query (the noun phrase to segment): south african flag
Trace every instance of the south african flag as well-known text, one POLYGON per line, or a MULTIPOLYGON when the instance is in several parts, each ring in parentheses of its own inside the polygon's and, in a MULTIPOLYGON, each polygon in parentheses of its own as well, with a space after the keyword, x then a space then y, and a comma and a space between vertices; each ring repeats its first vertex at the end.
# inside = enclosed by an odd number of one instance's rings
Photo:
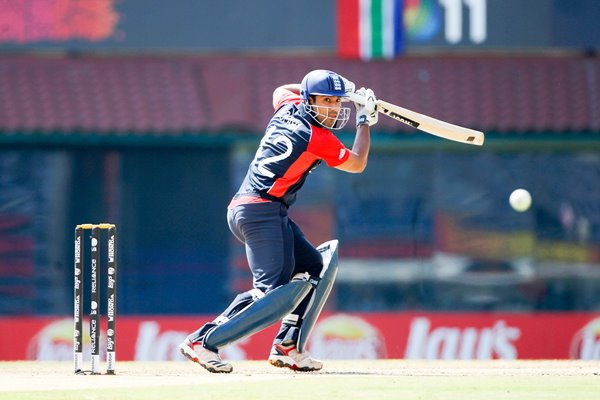
POLYGON ((337 0, 337 48, 339 56, 347 58, 360 58, 364 60, 379 58, 391 59, 403 52, 403 0, 337 0))

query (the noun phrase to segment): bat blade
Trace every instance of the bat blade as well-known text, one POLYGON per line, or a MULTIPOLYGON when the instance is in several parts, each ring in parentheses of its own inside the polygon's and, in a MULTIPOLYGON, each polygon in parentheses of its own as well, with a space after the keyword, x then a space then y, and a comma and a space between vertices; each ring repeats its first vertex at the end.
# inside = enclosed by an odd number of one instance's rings
POLYGON ((377 100, 377 110, 382 113, 398 121, 406 124, 422 131, 447 139, 463 143, 482 146, 484 142, 484 133, 479 131, 453 124, 433 118, 381 100, 377 100))
MULTIPOLYGON (((377 100, 376 105, 377 111, 400 122, 417 129, 439 137, 467 144, 483 146, 485 136, 483 132, 442 121, 393 104, 382 100, 377 100)), ((357 93, 348 93, 348 96, 351 101, 363 104, 365 99, 357 93)))

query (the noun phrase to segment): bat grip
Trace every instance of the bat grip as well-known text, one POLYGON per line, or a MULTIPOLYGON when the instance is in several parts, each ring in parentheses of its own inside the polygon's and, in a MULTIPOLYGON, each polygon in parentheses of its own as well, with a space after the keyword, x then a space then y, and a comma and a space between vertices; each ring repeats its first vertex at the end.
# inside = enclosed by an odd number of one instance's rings
POLYGON ((362 104, 360 105, 365 105, 366 101, 366 100, 364 97, 357 93, 353 92, 346 93, 346 94, 349 100, 355 103, 362 104))
POLYGON ((379 110, 377 106, 377 102, 371 102, 371 104, 366 104, 368 103, 367 99, 363 96, 355 92, 348 92, 346 94, 349 100, 355 103, 365 106, 367 106, 367 109, 371 109, 374 111, 379 111, 379 110))

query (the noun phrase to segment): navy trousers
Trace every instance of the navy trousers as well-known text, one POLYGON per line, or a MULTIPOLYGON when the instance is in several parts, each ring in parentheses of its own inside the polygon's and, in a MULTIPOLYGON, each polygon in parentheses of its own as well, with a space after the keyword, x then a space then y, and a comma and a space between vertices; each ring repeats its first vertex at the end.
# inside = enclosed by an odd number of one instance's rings
POLYGON ((231 231, 245 246, 248 263, 253 275, 253 286, 265 293, 290 281, 291 277, 298 273, 308 272, 312 276, 318 277, 323 266, 321 255, 316 249, 306 238, 304 234, 294 221, 288 215, 288 210, 286 206, 278 202, 244 204, 228 210, 227 220, 231 231))
MULTIPOLYGON (((317 281, 323 267, 322 255, 307 239, 295 222, 289 218, 287 207, 280 202, 263 202, 239 205, 228 210, 227 219, 231 231, 245 246, 247 258, 253 277, 254 290, 238 294, 225 311, 213 321, 206 324, 188 337, 194 342, 202 341, 206 334, 222 322, 232 318, 237 314, 244 311, 247 306, 258 299, 256 290, 260 291, 263 295, 280 286, 290 282, 291 278, 298 273, 307 273, 317 281)), ((314 292, 314 287, 291 314, 289 318, 285 318, 273 343, 296 343, 304 316, 314 292)))

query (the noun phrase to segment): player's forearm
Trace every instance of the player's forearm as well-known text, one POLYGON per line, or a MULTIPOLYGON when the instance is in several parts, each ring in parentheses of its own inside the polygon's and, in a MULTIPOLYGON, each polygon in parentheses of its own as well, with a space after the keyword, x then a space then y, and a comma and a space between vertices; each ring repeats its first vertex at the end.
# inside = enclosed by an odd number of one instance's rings
POLYGON ((337 167, 338 169, 352 173, 360 173, 364 171, 367 165, 368 158, 370 147, 370 129, 368 125, 364 124, 357 127, 356 135, 352 149, 351 149, 349 158, 344 163, 337 167))
POLYGON ((357 155, 357 160, 359 165, 360 171, 356 172, 362 172, 366 167, 368 161, 368 157, 370 148, 370 126, 366 124, 362 124, 357 127, 357 131, 352 149, 352 152, 357 155))
POLYGON ((291 99, 297 99, 299 94, 300 86, 299 84, 287 84, 278 87, 274 90, 273 95, 272 101, 273 107, 276 111, 283 104, 287 101, 291 99))

